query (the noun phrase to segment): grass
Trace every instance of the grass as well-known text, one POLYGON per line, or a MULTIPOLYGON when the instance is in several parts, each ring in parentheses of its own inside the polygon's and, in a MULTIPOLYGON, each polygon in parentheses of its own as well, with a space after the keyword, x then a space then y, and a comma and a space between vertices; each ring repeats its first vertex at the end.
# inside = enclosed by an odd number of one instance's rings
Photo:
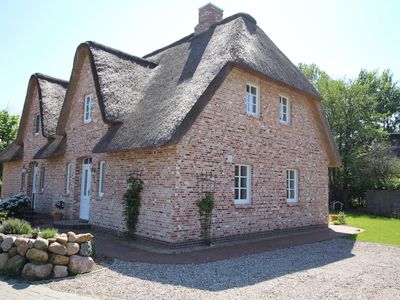
POLYGON ((363 213, 353 212, 345 212, 346 216, 346 224, 350 226, 361 228, 365 230, 364 232, 346 237, 346 238, 354 240, 372 242, 385 244, 392 245, 400 245, 400 219, 389 218, 376 216, 363 213))
POLYGON ((39 236, 45 239, 52 238, 54 238, 58 233, 58 229, 54 228, 47 228, 45 229, 40 231, 39 236))

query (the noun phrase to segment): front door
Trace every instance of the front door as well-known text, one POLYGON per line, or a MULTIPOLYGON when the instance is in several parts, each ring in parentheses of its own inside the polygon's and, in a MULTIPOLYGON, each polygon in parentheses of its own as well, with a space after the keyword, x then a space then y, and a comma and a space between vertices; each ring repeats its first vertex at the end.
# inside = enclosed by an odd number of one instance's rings
POLYGON ((91 164, 89 159, 85 159, 82 168, 81 192, 80 207, 80 219, 85 220, 89 220, 90 197, 91 185, 91 164))
POLYGON ((39 188, 39 178, 38 163, 35 162, 33 166, 32 181, 32 209, 35 209, 36 205, 35 206, 36 198, 36 194, 39 188))

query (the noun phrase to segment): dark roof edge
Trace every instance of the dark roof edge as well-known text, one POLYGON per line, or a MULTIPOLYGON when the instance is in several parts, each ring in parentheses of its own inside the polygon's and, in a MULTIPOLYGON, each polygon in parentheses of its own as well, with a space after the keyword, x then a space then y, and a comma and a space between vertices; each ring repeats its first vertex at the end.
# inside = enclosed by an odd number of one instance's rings
POLYGON ((211 30, 214 30, 216 26, 227 23, 237 18, 241 17, 248 20, 248 21, 252 23, 257 24, 257 22, 251 15, 244 13, 238 13, 233 15, 232 15, 216 23, 208 29, 198 34, 192 33, 182 38, 177 41, 170 44, 154 51, 143 56, 143 58, 147 58, 155 55, 169 48, 171 48, 183 43, 191 39, 191 38, 199 36, 211 30))
POLYGON ((36 73, 31 76, 35 76, 36 78, 45 80, 49 82, 61 85, 66 88, 67 88, 68 84, 68 81, 66 80, 61 79, 57 78, 47 75, 40 73, 36 73))
POLYGON ((0 152, 0 163, 22 160, 23 156, 23 146, 16 144, 16 141, 13 141, 8 145, 1 151, 0 152), (1 157, 8 153, 6 152, 11 152, 11 157, 5 158, 3 158, 1 157))
POLYGON ((142 66, 152 68, 156 68, 157 64, 153 62, 140 57, 129 54, 102 44, 92 41, 87 41, 86 44, 90 47, 96 48, 110 53, 122 59, 128 60, 136 63, 142 66))

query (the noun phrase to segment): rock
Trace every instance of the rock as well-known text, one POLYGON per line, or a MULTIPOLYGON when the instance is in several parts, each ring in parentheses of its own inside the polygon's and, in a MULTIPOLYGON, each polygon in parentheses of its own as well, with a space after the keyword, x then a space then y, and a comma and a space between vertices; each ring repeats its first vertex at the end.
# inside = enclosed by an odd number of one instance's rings
POLYGON ((48 246, 48 251, 49 251, 53 253, 61 255, 65 255, 66 251, 66 247, 63 245, 57 242, 50 244, 49 248, 48 246))
POLYGON ((27 263, 23 268, 22 272, 22 276, 26 279, 31 280, 39 280, 44 279, 50 276, 52 272, 53 268, 53 265, 49 263, 45 264, 41 264, 27 263))
POLYGON ((9 259, 9 257, 7 253, 1 253, 0 256, 0 270, 1 272, 4 268, 6 264, 9 259))
POLYGON ((25 238, 17 238, 14 243, 17 247, 17 251, 19 255, 24 256, 29 248, 29 239, 25 238))
POLYGON ((38 237, 34 242, 34 248, 36 248, 40 250, 46 250, 48 248, 49 244, 48 240, 38 237))
POLYGON ((49 238, 47 240, 49 241, 49 245, 50 244, 58 241, 57 240, 56 238, 49 238))
POLYGON ((8 260, 5 266, 4 271, 7 275, 16 276, 20 275, 26 261, 27 260, 23 257, 19 255, 16 255, 8 260))
POLYGON ((91 256, 92 252, 92 247, 90 242, 85 242, 80 245, 80 248, 79 255, 84 256, 91 256))
POLYGON ((78 243, 68 242, 66 245, 66 255, 71 256, 78 253, 80 251, 80 247, 78 243))
POLYGON ((34 241, 34 239, 29 239, 28 243, 28 247, 29 249, 33 248, 34 244, 35 239, 34 241))
POLYGON ((1 247, 4 252, 8 252, 12 247, 14 242, 16 239, 15 237, 11 236, 5 236, 4 235, 3 240, 1 244, 1 247))
POLYGON ((68 275, 68 270, 67 266, 55 265, 53 271, 53 277, 57 278, 61 278, 69 276, 68 275))
POLYGON ((10 258, 18 254, 17 249, 18 248, 14 246, 8 251, 8 255, 10 258))
POLYGON ((77 235, 73 232, 68 232, 67 235, 68 241, 74 243, 72 242, 76 242, 77 238, 77 235))
POLYGON ((58 236, 57 235, 56 239, 58 243, 65 245, 68 243, 68 238, 66 234, 62 234, 58 236))
POLYGON ((50 261, 55 265, 68 265, 70 258, 66 256, 56 254, 51 256, 50 261))
POLYGON ((69 261, 68 269, 71 273, 76 274, 80 274, 89 272, 92 270, 94 263, 93 259, 89 257, 85 257, 77 255, 74 255, 70 257, 70 263, 69 261))
POLYGON ((77 237, 76 242, 80 244, 91 240, 93 237, 93 235, 89 233, 84 233, 86 234, 79 234, 75 237, 77 237))
POLYGON ((0 244, 1 244, 3 240, 6 235, 2 233, 0 233, 0 244))
POLYGON ((48 258, 48 254, 46 251, 37 249, 38 248, 32 248, 27 251, 26 254, 27 259, 33 262, 47 262, 48 258))

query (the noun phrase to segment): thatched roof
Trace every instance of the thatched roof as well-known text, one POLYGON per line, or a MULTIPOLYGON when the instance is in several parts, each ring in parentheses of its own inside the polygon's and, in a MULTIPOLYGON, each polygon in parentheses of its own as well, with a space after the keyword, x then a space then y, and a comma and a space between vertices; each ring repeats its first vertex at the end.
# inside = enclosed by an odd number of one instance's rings
POLYGON ((14 161, 22 159, 23 151, 23 147, 19 145, 16 144, 15 141, 10 144, 2 151, 0 153, 0 163, 14 161))
POLYGON ((62 136, 57 136, 54 138, 49 138, 47 143, 35 154, 33 158, 36 159, 44 159, 54 157, 56 157, 64 154, 66 149, 66 137, 62 136))

